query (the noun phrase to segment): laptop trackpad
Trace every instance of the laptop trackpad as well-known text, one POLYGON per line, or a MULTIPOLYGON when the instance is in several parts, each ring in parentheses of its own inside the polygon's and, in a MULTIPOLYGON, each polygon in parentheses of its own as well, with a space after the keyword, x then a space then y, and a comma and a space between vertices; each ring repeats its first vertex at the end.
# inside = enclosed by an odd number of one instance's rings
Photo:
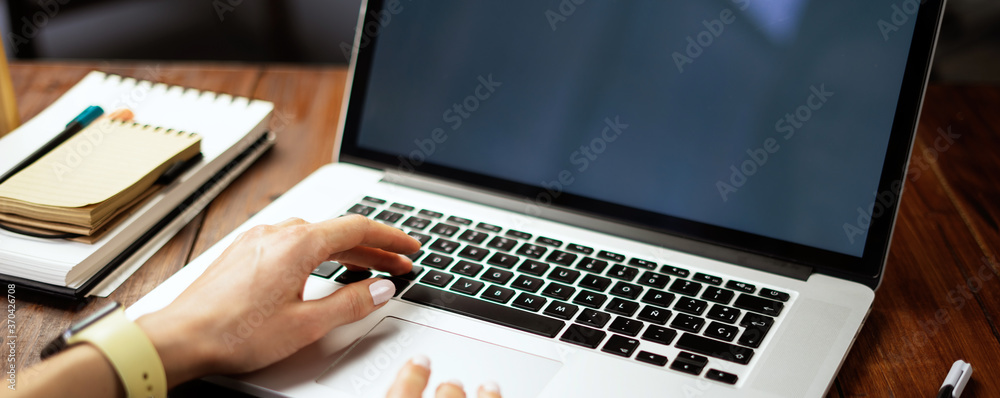
POLYGON ((563 364, 557 361, 392 317, 386 317, 380 322, 331 366, 316 382, 348 394, 367 397, 384 395, 394 380, 400 368, 413 356, 424 355, 430 358, 432 373, 424 397, 432 397, 438 384, 447 380, 456 379, 464 383, 467 396, 475 397, 478 386, 487 381, 494 381, 498 383, 504 396, 517 397, 533 397, 538 395, 563 364))

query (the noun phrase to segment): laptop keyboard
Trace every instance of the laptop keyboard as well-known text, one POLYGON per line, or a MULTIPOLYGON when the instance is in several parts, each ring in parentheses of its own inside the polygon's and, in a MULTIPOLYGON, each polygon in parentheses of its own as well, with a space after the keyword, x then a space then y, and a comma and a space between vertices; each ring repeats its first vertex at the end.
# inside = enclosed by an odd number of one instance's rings
MULTIPOLYGON (((462 217, 369 197, 347 210, 399 228, 420 241, 423 249, 409 257, 415 262, 412 272, 398 276, 343 270, 333 280, 346 284, 375 276, 389 279, 397 286, 397 295, 402 299, 614 355, 724 383, 736 384, 738 375, 707 366, 710 358, 725 360, 725 371, 749 364, 791 298, 789 293, 745 282, 620 254, 613 251, 567 242, 556 237, 540 236, 462 217), (642 348, 669 345, 681 351, 673 359, 642 348)), ((313 275, 331 279, 342 267, 329 261, 316 269, 313 275)))

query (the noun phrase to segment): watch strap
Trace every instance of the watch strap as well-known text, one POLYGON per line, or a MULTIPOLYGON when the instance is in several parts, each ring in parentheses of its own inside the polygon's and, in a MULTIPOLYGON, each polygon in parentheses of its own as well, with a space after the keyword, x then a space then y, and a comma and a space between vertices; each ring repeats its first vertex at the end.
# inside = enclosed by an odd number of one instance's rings
POLYGON ((66 339, 66 346, 82 343, 90 343, 99 349, 112 365, 122 382, 127 398, 145 397, 162 398, 166 397, 167 388, 165 372, 159 355, 150 339, 140 327, 126 317, 123 308, 120 307, 98 321, 66 339))

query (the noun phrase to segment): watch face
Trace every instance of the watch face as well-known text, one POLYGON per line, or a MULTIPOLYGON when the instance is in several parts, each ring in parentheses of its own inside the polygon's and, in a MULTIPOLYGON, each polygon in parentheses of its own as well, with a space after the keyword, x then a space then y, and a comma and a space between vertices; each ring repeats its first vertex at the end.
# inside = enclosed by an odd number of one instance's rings
POLYGON ((106 316, 121 307, 120 303, 116 302, 112 302, 84 319, 74 324, 44 347, 40 354, 40 358, 45 359, 63 350, 67 347, 67 341, 73 336, 106 316))

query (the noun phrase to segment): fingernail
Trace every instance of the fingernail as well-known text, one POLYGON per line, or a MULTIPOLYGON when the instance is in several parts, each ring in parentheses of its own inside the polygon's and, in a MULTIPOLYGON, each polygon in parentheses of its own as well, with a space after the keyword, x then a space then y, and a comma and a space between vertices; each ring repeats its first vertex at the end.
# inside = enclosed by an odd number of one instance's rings
POLYGON ((423 367, 427 369, 430 369, 430 362, 429 358, 423 355, 419 355, 412 357, 410 361, 414 364, 423 367))
POLYGON ((383 279, 369 285, 369 290, 373 299, 374 305, 378 306, 388 301, 395 294, 395 286, 390 280, 383 279))
POLYGON ((462 382, 456 379, 451 379, 446 381, 443 383, 451 384, 461 389, 464 389, 464 386, 462 382))
POLYGON ((482 384, 481 387, 484 391, 494 393, 500 393, 500 388, 498 384, 494 382, 490 381, 482 384))

